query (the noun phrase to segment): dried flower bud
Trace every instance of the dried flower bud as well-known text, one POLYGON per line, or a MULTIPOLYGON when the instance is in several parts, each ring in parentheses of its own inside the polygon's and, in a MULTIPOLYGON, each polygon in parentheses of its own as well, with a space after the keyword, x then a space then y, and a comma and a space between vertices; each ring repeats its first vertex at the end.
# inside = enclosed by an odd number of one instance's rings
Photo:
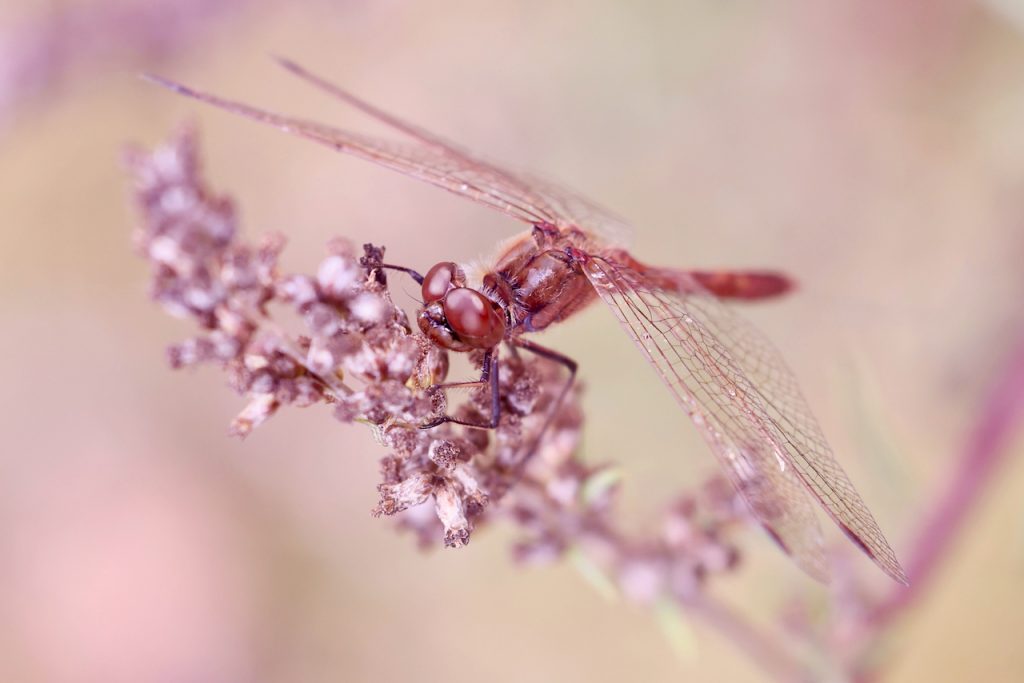
POLYGON ((317 272, 317 282, 321 290, 326 297, 337 301, 345 301, 354 294, 362 278, 361 270, 358 264, 352 259, 333 254, 322 261, 317 272))
POLYGON ((458 446, 451 441, 447 440, 433 440, 429 447, 429 457, 440 469, 450 470, 454 468, 460 454, 458 446))
POLYGON ((446 547, 458 548, 467 544, 470 536, 470 525, 466 517, 463 501, 454 485, 449 482, 444 481, 434 489, 435 507, 437 515, 445 529, 444 542, 446 547))
POLYGON ((231 423, 230 433, 244 439, 254 428, 258 426, 271 416, 278 406, 277 398, 271 392, 255 396, 231 423))
POLYGON ((468 513, 472 515, 478 515, 488 503, 488 496, 477 480, 470 472, 468 467, 464 465, 457 464, 453 465, 452 478, 457 481, 462 488, 468 513))
POLYGON ((628 560, 620 567, 618 575, 618 584, 624 595, 635 602, 648 604, 654 602, 661 594, 664 589, 664 574, 663 569, 658 562, 650 558, 636 557, 628 560))
POLYGON ((426 501, 428 497, 434 489, 431 475, 420 472, 396 484, 390 485, 383 484, 377 487, 381 497, 379 502, 373 511, 374 516, 391 515, 426 501))
POLYGON ((349 304, 349 309, 353 317, 357 320, 368 325, 373 325, 380 324, 386 321, 388 310, 388 305, 381 297, 374 293, 368 292, 364 292, 355 296, 349 304))

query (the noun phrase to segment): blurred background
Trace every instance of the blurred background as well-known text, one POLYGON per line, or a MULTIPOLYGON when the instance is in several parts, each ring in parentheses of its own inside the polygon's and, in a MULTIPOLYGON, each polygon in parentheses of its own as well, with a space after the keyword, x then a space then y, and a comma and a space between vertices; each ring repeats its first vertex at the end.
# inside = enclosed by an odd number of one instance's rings
MULTIPOLYGON (((447 681, 755 681, 765 676, 735 647, 695 621, 697 657, 677 658, 648 610, 601 599, 568 564, 525 571, 509 562, 507 529, 489 528, 464 549, 421 553, 386 520, 371 519, 380 450, 367 430, 344 427, 319 408, 283 412, 241 443, 225 432, 241 403, 215 369, 172 374, 163 347, 193 332, 146 300, 147 265, 132 252, 129 183, 118 161, 125 142, 157 144, 184 120, 198 122, 209 183, 237 199, 246 234, 287 233, 286 268, 310 272, 332 235, 387 245, 389 260, 423 270, 440 259, 471 260, 520 228, 513 221, 408 179, 177 97, 136 78, 148 70, 251 103, 372 132, 372 124, 282 72, 267 55, 284 54, 373 101, 491 157, 562 180, 632 219, 638 257, 672 266, 782 268, 802 283, 795 296, 746 311, 783 349, 840 457, 902 556, 924 512, 947 481, 985 400, 1024 335, 1024 5, 1017 0, 712 2, 359 2, 239 0, 12 0, 0 6, 0 423, 0 680, 25 682, 442 680, 447 681)), ((885 681, 1018 681, 1024 678, 1024 463, 1011 452, 920 600, 886 637, 885 681)), ((641 531, 673 493, 700 482, 714 469, 706 449, 606 311, 596 308, 543 338, 579 360, 588 390, 587 459, 619 461, 625 474, 622 516, 641 531)), ((828 597, 752 530, 744 536, 744 571, 712 589, 750 617, 768 624, 794 594, 821 605, 828 597)), ((1004 447, 1024 455, 1020 436, 1004 447)))

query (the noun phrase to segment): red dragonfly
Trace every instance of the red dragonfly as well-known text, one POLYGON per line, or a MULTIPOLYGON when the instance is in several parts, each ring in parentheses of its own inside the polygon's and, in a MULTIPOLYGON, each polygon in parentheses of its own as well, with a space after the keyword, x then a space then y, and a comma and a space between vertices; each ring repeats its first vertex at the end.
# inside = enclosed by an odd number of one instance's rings
POLYGON ((816 500, 845 534, 889 576, 906 585, 907 577, 871 513, 838 462, 800 392, 796 379, 767 338, 721 303, 720 298, 756 299, 781 293, 790 287, 786 277, 770 272, 703 272, 654 267, 641 263, 616 244, 628 228, 624 222, 583 197, 550 183, 494 165, 419 127, 390 114, 284 59, 282 67, 409 138, 397 143, 301 119, 274 114, 156 77, 149 78, 173 91, 394 170, 485 205, 533 227, 495 259, 493 267, 472 287, 456 263, 438 263, 423 276, 408 268, 386 266, 407 272, 421 284, 424 305, 418 317, 419 326, 435 343, 454 351, 485 350, 481 382, 491 385, 493 414, 487 424, 472 424, 445 415, 423 427, 449 422, 492 428, 498 422, 498 347, 504 342, 565 364, 574 378, 576 362, 521 336, 564 320, 598 297, 608 306, 707 441, 719 463, 769 535, 805 572, 822 581, 829 579, 823 539, 812 500, 816 500))

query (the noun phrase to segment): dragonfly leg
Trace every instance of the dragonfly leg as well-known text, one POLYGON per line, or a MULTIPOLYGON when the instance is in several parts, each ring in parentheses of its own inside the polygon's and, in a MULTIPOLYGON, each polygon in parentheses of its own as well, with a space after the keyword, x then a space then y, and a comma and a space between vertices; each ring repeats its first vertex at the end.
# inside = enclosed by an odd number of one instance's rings
POLYGON ((385 269, 393 270, 403 272, 407 274, 418 284, 422 285, 424 278, 421 274, 411 268, 390 264, 381 263, 378 267, 385 269))
POLYGON ((508 341, 511 346, 528 351, 540 357, 557 363, 568 369, 569 375, 554 403, 550 407, 544 423, 533 442, 518 461, 520 465, 529 460, 540 445, 541 441, 553 422, 558 411, 575 381, 578 368, 577 362, 568 356, 528 340, 519 338, 508 341))
POLYGON ((497 347, 485 351, 480 379, 474 382, 460 382, 438 385, 438 389, 478 386, 490 386, 491 412, 490 418, 483 422, 475 422, 461 419, 448 415, 442 415, 423 424, 419 425, 420 429, 429 429, 447 423, 482 429, 493 429, 497 427, 500 419, 499 368, 497 347))

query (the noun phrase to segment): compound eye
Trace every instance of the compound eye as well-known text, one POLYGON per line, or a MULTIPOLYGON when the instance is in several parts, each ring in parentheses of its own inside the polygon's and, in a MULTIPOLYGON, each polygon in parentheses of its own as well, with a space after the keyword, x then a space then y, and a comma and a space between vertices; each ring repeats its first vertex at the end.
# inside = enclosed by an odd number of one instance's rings
POLYGON ((474 290, 466 288, 454 288, 445 297, 443 305, 446 320, 453 331, 460 337, 478 339, 488 339, 493 337, 502 321, 494 312, 490 301, 474 290))
POLYGON ((423 280, 421 292, 424 302, 428 304, 440 300, 453 288, 462 284, 462 275, 457 265, 451 262, 443 262, 435 265, 429 270, 423 280))
POLYGON ((448 262, 443 262, 435 265, 428 271, 423 280, 421 288, 422 297, 425 304, 441 300, 453 286, 453 281, 456 275, 456 267, 454 263, 448 262))

